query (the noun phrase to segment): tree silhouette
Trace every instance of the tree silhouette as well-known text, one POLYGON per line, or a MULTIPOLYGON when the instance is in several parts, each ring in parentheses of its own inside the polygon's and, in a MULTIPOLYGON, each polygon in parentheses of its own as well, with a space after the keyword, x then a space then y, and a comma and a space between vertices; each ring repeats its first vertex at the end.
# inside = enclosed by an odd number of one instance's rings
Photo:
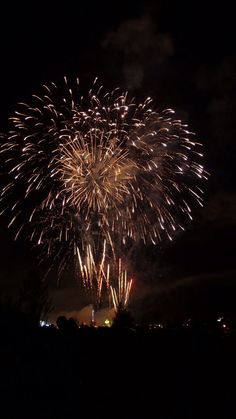
POLYGON ((23 282, 20 288, 19 293, 19 309, 32 323, 37 324, 41 319, 46 320, 48 314, 52 309, 51 300, 49 296, 47 284, 41 280, 37 272, 35 271, 30 271, 28 275, 23 282))
POLYGON ((131 314, 128 310, 124 308, 122 304, 120 303, 118 306, 116 314, 116 316, 114 317, 112 326, 114 327, 121 328, 130 328, 134 327, 134 321, 131 314))

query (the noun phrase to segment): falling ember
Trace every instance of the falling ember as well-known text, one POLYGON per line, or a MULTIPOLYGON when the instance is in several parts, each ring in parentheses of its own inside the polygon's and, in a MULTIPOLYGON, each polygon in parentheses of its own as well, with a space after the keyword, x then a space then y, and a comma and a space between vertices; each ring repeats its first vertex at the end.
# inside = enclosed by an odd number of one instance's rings
POLYGON ((97 263, 96 258, 97 255, 94 255, 91 244, 87 245, 83 256, 81 255, 81 251, 77 247, 77 253, 79 265, 80 273, 83 283, 85 287, 89 292, 93 303, 95 307, 99 306, 101 299, 101 294, 103 283, 109 281, 109 268, 105 269, 106 244, 105 239, 103 243, 103 248, 101 258, 97 263))
POLYGON ((124 309, 128 306, 131 288, 132 286, 133 279, 127 279, 127 270, 124 270, 122 267, 121 259, 119 259, 118 268, 118 277, 116 282, 117 282, 116 286, 110 286, 111 295, 114 308, 117 311, 120 306, 124 309))

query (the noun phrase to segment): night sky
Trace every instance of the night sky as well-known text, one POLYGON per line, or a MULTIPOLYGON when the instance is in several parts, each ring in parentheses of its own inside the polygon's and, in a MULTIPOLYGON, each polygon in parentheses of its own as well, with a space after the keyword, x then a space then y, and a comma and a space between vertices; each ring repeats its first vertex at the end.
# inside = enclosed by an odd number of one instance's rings
MULTIPOLYGON (((134 312, 152 316, 158 315, 160 311, 179 311, 180 307, 200 306, 217 311, 233 311, 236 288, 235 267, 236 202, 235 183, 235 86, 236 62, 234 28, 234 14, 230 7, 230 2, 190 1, 151 1, 89 2, 68 1, 49 6, 42 3, 27 5, 23 2, 15 6, 9 2, 7 7, 1 5, 0 44, 0 132, 8 130, 8 118, 13 114, 17 101, 27 101, 31 94, 38 91, 42 83, 61 80, 64 75, 80 77, 82 91, 87 91, 96 75, 108 89, 118 86, 129 89, 139 99, 152 96, 157 107, 173 107, 181 118, 185 119, 204 145, 206 169, 211 173, 210 180, 205 184, 206 196, 204 209, 196 211, 194 220, 184 233, 178 236, 172 244, 164 243, 158 248, 139 249, 137 253, 136 268, 137 275, 132 304, 134 312)), ((13 243, 13 233, 6 228, 6 218, 0 217, 0 240, 1 252, 0 275, 0 289, 14 292, 27 272, 36 267, 35 256, 27 242, 13 243)), ((50 288, 54 297, 55 311, 66 310, 71 311, 80 309, 86 302, 81 290, 69 274, 56 289, 56 273, 50 280, 50 288)))

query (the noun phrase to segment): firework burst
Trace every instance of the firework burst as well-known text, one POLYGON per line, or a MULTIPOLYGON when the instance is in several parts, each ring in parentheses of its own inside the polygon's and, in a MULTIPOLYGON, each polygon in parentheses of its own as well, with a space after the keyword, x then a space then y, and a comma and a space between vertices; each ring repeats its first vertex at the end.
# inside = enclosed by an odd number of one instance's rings
POLYGON ((1 197, 3 208, 12 214, 8 226, 16 225, 16 238, 24 231, 24 227, 31 228, 31 240, 47 249, 45 253, 52 255, 63 243, 76 256, 80 255, 82 276, 87 285, 91 282, 82 262, 81 249, 85 249, 87 261, 99 284, 102 277, 99 268, 95 267, 92 251, 89 244, 97 234, 102 243, 107 242, 114 253, 114 246, 124 246, 138 241, 158 243, 165 235, 171 240, 175 231, 183 226, 187 219, 192 219, 191 206, 195 201, 202 206, 202 190, 199 184, 206 176, 203 166, 199 162, 202 156, 201 143, 194 141, 194 134, 189 131, 187 126, 176 118, 173 110, 167 109, 160 112, 152 109, 152 101, 149 97, 142 103, 136 103, 128 94, 116 89, 110 93, 102 93, 102 87, 96 87, 96 82, 85 98, 78 96, 78 81, 72 90, 65 79, 63 87, 59 89, 54 83, 43 87, 44 91, 41 95, 33 95, 31 105, 20 103, 19 108, 11 119, 11 129, 2 141, 1 150, 4 158, 8 181, 2 190, 1 197))

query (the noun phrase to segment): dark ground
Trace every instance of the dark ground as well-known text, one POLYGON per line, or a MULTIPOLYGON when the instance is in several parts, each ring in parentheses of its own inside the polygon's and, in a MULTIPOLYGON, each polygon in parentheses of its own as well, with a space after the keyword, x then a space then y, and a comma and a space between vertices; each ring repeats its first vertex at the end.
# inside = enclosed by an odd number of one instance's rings
POLYGON ((100 329, 86 328, 62 333, 58 329, 42 328, 31 330, 2 328, 1 351, 1 416, 6 419, 23 418, 66 419, 83 417, 114 418, 182 418, 235 418, 235 402, 234 379, 236 371, 235 359, 236 335, 189 329, 170 330, 164 329, 160 330, 100 329))

